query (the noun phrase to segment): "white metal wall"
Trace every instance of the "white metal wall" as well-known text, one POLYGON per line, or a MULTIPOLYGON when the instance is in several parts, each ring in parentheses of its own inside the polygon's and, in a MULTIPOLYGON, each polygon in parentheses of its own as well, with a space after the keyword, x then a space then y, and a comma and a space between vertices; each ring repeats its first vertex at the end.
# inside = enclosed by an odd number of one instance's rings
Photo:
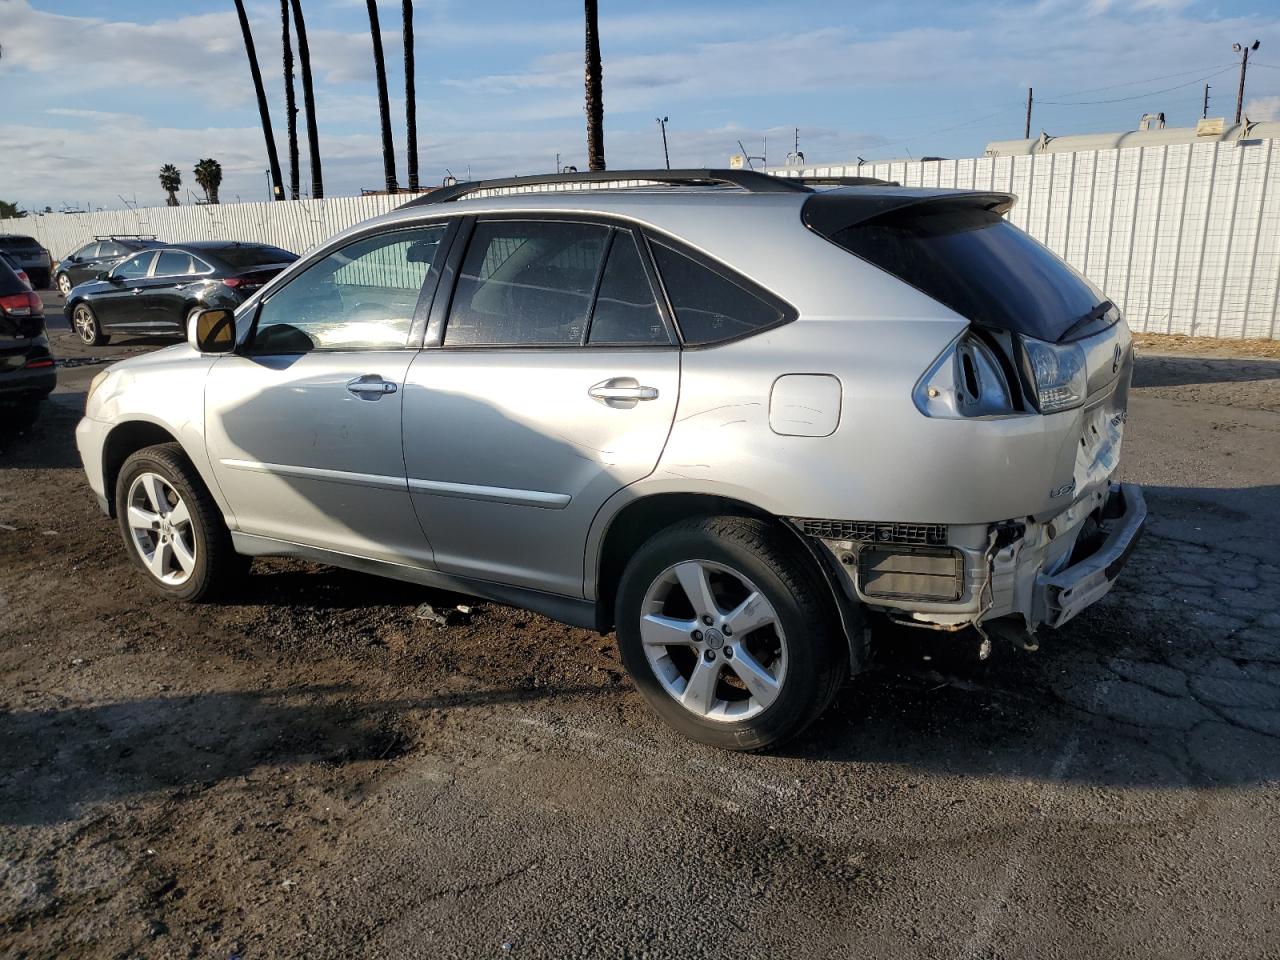
MULTIPOLYGON (((938 161, 819 166, 774 170, 781 175, 869 175, 910 185, 1009 190, 1020 198, 1010 217, 1104 289, 1122 309, 1134 330, 1231 338, 1280 336, 1280 149, 1275 138, 938 161)), ((32 233, 58 258, 97 233, 153 233, 165 240, 234 239, 272 243, 300 253, 346 227, 404 203, 404 197, 374 196, 314 200, 152 208, 0 221, 0 232, 32 233)))
POLYGON ((1020 197, 1009 217, 1095 282, 1120 306, 1133 330, 1231 338, 1276 338, 1280 333, 1280 140, 1263 139, 954 160, 797 167, 772 171, 791 176, 871 176, 911 185, 1010 191, 1020 197))

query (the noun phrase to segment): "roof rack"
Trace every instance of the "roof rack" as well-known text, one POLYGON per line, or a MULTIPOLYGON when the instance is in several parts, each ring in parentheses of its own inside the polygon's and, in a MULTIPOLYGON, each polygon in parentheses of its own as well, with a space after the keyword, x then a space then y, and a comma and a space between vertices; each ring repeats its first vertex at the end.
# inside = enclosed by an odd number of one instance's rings
POLYGON ((107 235, 96 235, 92 238, 99 241, 103 240, 124 239, 135 239, 154 240, 158 238, 153 234, 132 234, 116 233, 107 235))
POLYGON ((527 176, 464 182, 441 187, 405 203, 403 207, 436 204, 456 200, 481 190, 518 188, 539 186, 641 181, 681 186, 722 185, 736 186, 750 193, 782 193, 811 192, 799 178, 780 177, 756 171, 731 169, 659 169, 643 170, 592 171, 527 176))
POLYGON ((806 185, 859 186, 902 186, 897 182, 872 177, 848 176, 815 176, 811 177, 783 178, 786 179, 794 179, 806 185))

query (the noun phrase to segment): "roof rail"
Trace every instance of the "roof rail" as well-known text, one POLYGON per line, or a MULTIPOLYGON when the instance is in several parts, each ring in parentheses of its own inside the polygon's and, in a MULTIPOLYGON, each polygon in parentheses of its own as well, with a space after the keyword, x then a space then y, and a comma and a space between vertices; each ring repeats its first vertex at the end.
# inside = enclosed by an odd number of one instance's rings
POLYGON ((96 240, 129 239, 148 239, 153 240, 158 238, 153 234, 135 234, 115 233, 107 235, 96 235, 92 238, 96 240))
POLYGON ((719 184, 735 186, 752 193, 782 193, 811 192, 809 188, 796 178, 779 177, 757 171, 730 169, 656 169, 652 170, 618 170, 563 173, 463 182, 437 188, 402 205, 408 207, 449 202, 479 191, 494 189, 514 189, 522 187, 639 181, 644 181, 681 186, 719 184))
POLYGON ((811 177, 798 177, 794 178, 784 177, 784 179, 794 179, 806 185, 859 186, 902 186, 897 182, 871 177, 851 176, 815 176, 811 177))

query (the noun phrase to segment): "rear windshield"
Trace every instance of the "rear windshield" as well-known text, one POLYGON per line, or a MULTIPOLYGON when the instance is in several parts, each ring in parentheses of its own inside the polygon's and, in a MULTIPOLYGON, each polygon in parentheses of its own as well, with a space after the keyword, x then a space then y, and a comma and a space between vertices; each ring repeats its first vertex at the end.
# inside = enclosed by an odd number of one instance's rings
POLYGON ((851 252, 911 284, 973 322, 1054 342, 1068 335, 1071 340, 1094 333, 1118 319, 1118 313, 1097 288, 1049 250, 993 210, 972 206, 925 204, 908 207, 834 232, 829 238, 851 252))
POLYGON ((239 246, 209 251, 216 258, 232 268, 240 269, 271 264, 288 263, 298 260, 297 255, 273 246, 239 246))
POLYGON ((8 236, 0 236, 0 249, 25 249, 38 246, 34 238, 28 236, 10 235, 8 236))

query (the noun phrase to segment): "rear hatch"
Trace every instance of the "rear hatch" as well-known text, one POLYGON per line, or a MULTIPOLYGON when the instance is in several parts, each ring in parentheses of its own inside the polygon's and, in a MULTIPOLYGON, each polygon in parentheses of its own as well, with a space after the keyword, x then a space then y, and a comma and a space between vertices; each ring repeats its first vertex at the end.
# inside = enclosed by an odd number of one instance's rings
POLYGON ((29 266, 48 267, 49 263, 46 252, 34 238, 25 236, 11 235, 9 236, 0 236, 0 250, 12 256, 24 268, 29 266))

